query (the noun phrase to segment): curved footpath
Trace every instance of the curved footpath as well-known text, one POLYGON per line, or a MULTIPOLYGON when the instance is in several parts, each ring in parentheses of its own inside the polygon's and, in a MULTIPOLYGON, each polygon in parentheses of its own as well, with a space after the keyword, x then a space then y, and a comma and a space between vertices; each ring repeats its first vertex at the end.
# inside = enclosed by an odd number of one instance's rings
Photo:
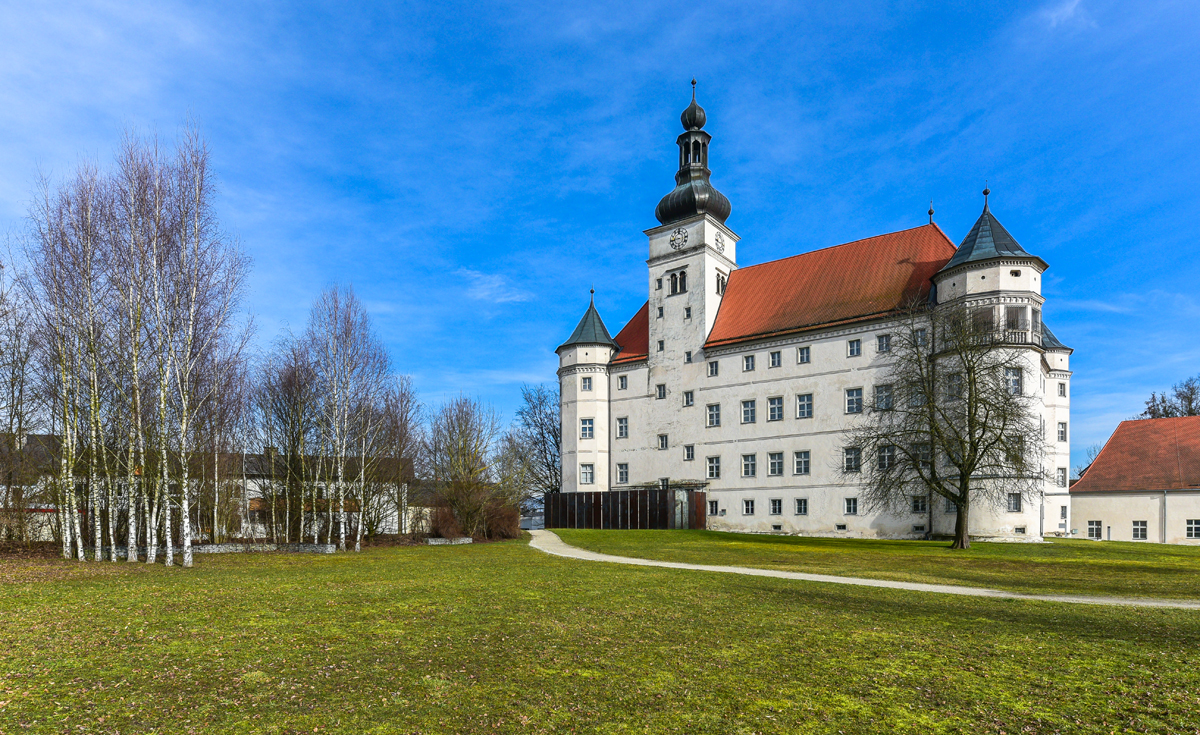
POLYGON ((574 559, 652 567, 693 570, 814 582, 884 588, 968 596, 1067 603, 1155 608, 1170 608, 1200 610, 1200 601, 1168 600, 1163 599, 1031 594, 965 586, 930 584, 848 577, 746 567, 690 564, 610 555, 589 551, 568 545, 551 530, 531 531, 533 537, 530 546, 548 554, 574 559))

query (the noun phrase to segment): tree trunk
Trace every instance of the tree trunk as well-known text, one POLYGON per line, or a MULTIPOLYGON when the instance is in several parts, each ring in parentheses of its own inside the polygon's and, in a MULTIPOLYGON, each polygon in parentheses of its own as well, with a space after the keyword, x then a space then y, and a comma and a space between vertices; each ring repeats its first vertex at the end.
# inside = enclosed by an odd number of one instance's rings
POLYGON ((964 550, 970 548, 969 527, 969 504, 965 502, 957 506, 955 533, 955 539, 951 547, 953 549, 964 550))

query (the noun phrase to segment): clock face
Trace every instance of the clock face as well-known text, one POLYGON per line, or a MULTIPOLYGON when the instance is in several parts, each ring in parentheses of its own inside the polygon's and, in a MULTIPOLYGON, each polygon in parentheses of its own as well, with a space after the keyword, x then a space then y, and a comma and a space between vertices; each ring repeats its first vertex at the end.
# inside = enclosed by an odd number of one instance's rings
POLYGON ((686 229, 681 227, 674 230, 671 235, 670 240, 670 244, 673 249, 678 250, 686 245, 688 238, 688 233, 686 229))
POLYGON ((723 235, 719 232, 717 232, 714 239, 715 247, 719 253, 723 253, 725 248, 725 243, 723 235))

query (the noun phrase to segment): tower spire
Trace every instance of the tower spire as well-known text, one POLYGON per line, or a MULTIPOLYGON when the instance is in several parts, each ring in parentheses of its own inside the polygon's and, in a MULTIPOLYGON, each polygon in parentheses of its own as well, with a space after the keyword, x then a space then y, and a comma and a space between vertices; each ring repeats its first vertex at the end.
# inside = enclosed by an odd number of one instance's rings
POLYGON ((676 138, 679 149, 679 169, 675 175, 676 187, 659 202, 654 214, 661 224, 668 224, 700 214, 709 214, 723 224, 731 212, 731 206, 727 198, 713 187, 709 180, 711 173, 708 167, 709 146, 712 136, 703 129, 707 121, 704 109, 696 102, 695 95, 696 80, 692 78, 692 101, 679 118, 685 131, 676 138))
POLYGON ((930 200, 930 207, 928 211, 929 221, 930 224, 933 224, 933 216, 935 212, 933 206, 933 202, 934 201, 930 200))

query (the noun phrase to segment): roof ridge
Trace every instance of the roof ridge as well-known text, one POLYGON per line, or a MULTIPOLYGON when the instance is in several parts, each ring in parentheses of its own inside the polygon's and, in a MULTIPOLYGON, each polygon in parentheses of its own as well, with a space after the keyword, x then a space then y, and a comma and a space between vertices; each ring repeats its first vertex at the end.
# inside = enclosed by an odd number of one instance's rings
POLYGON ((870 240, 900 234, 931 227, 937 230, 952 247, 954 243, 936 223, 927 223, 918 226, 861 238, 855 240, 828 246, 760 263, 740 267, 733 272, 744 271, 809 255, 837 248, 860 243, 870 240))

